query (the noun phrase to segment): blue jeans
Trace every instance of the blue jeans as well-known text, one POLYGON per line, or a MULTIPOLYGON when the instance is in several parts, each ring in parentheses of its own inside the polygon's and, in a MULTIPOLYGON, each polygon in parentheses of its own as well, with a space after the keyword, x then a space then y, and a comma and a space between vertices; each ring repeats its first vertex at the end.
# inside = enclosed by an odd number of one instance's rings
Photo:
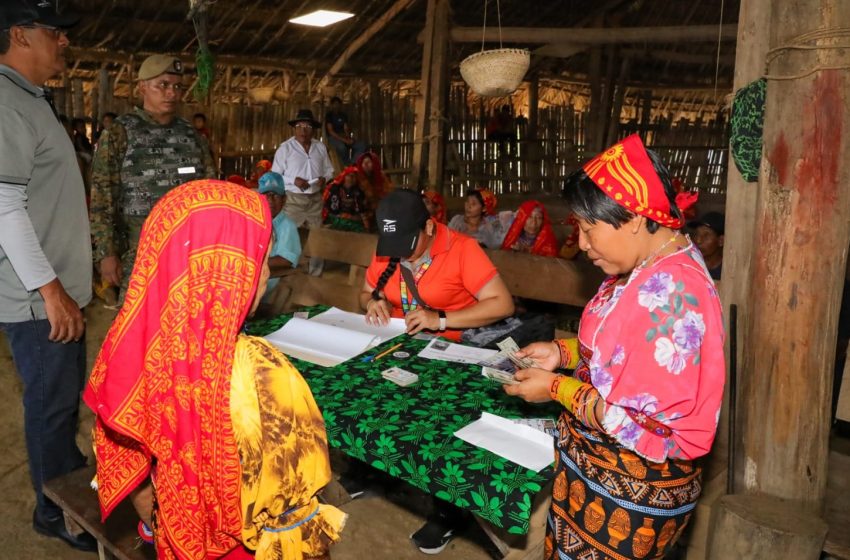
POLYGON ((80 395, 85 381, 86 359, 84 336, 80 341, 65 344, 48 341, 50 326, 48 320, 32 320, 15 323, 0 323, 0 330, 4 330, 11 346, 13 359, 24 386, 23 398, 25 435, 31 477, 37 500, 37 509, 42 519, 54 519, 62 510, 43 495, 42 486, 44 482, 68 473, 86 464, 86 459, 77 446, 75 441, 78 424, 80 395))
POLYGON ((335 150, 344 167, 345 166, 353 165, 359 156, 366 152, 366 145, 361 141, 357 140, 350 146, 343 142, 333 137, 328 137, 331 147, 335 150))

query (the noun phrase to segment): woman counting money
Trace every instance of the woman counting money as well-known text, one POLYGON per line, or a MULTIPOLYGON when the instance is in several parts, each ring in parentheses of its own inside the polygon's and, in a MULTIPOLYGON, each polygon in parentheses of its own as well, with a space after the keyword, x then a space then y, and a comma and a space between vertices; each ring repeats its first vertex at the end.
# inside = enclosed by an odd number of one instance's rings
POLYGON ((724 385, 723 328, 719 299, 699 252, 680 230, 688 200, 676 196, 666 169, 654 153, 647 151, 636 134, 598 155, 566 180, 565 196, 579 224, 579 246, 595 264, 609 275, 584 311, 577 338, 530 344, 516 355, 531 358, 541 367, 521 370, 515 375, 520 384, 505 387, 506 392, 532 402, 556 400, 565 408, 559 420, 553 500, 548 518, 544 558, 659 558, 669 550, 687 525, 700 493, 701 470, 692 462, 709 452, 716 430, 724 385), (573 376, 552 373, 556 368, 575 369, 573 376))
MULTIPOLYGON (((463 329, 479 327, 491 324, 513 314, 514 306, 510 293, 490 260, 475 240, 452 230, 433 219, 419 193, 409 190, 399 189, 388 194, 378 205, 376 219, 379 238, 375 256, 367 269, 365 282, 360 295, 360 304, 370 324, 386 324, 391 317, 404 317, 409 335, 425 330, 456 341, 463 329)), ((443 550, 467 521, 465 514, 459 509, 445 502, 435 500, 435 510, 424 525, 410 537, 415 545, 425 554, 437 554, 443 550)), ((357 481, 349 479, 342 482, 350 494, 357 481)))

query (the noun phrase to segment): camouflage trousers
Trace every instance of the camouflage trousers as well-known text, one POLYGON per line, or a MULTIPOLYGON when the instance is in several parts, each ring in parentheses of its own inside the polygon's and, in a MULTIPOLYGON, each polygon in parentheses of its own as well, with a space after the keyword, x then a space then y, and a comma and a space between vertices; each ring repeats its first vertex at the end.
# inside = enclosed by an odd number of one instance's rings
POLYGON ((123 305, 124 300, 128 287, 130 278, 134 265, 142 227, 146 217, 128 216, 124 216, 123 220, 126 227, 126 237, 125 250, 120 257, 122 269, 122 276, 118 299, 118 304, 123 305))

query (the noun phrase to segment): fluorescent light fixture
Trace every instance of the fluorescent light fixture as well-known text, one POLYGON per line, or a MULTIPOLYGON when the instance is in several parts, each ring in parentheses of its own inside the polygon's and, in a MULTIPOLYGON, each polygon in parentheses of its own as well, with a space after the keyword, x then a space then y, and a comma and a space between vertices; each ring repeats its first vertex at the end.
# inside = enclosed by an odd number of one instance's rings
POLYGON ((343 20, 353 17, 352 13, 323 10, 319 10, 309 14, 288 20, 292 23, 318 27, 325 27, 343 20))

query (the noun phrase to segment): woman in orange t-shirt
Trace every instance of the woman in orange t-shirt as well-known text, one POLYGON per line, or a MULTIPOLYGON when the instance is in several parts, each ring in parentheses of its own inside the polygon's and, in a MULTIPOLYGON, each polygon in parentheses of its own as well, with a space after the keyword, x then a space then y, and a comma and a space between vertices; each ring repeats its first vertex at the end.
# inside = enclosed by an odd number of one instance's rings
POLYGON ((423 330, 437 332, 448 339, 459 340, 462 329, 485 326, 512 315, 514 308, 511 296, 495 267, 474 239, 456 233, 431 218, 419 194, 408 190, 397 190, 383 199, 377 208, 377 225, 379 236, 376 255, 367 270, 365 283, 360 296, 360 305, 366 312, 366 320, 371 323, 386 324, 390 317, 404 317, 411 335, 423 330), (408 268, 422 302, 410 290, 401 273, 401 267, 408 268))

